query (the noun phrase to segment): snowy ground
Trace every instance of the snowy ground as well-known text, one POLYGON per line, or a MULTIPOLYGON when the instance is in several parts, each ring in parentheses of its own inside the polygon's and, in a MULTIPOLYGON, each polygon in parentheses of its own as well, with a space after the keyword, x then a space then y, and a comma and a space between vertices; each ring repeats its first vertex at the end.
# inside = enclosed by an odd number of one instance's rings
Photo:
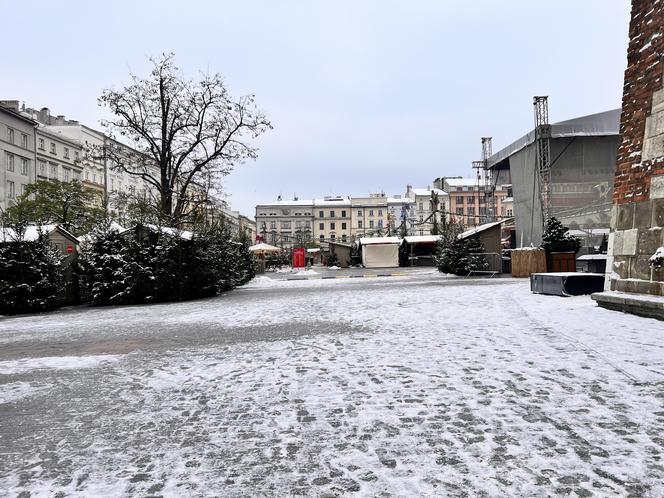
POLYGON ((389 278, 289 281, 264 277, 219 298, 179 304, 70 310, 45 315, 0 319, 0 489, 10 497, 29 490, 32 496, 114 496, 121 495, 260 496, 356 494, 366 496, 664 496, 664 323, 600 309, 587 297, 563 298, 531 295, 526 282, 507 279, 461 280, 424 272, 389 278))

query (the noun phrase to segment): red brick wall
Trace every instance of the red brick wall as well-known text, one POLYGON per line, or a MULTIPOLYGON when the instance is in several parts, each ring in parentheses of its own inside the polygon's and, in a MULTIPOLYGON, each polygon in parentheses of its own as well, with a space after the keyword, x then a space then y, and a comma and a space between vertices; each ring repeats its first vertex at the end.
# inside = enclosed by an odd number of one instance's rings
POLYGON ((614 189, 614 203, 619 204, 642 201, 649 199, 650 175, 664 173, 664 163, 641 162, 641 153, 644 134, 646 117, 650 115, 653 92, 662 88, 662 80, 664 60, 664 2, 653 0, 632 0, 632 15, 629 30, 629 42, 624 83, 622 112, 620 130, 621 136, 617 156, 617 166, 614 189))

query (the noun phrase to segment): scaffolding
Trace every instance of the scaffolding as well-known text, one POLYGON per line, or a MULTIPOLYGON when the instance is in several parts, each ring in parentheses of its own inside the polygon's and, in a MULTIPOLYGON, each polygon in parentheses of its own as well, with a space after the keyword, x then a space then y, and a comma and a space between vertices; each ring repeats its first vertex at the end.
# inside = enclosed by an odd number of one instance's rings
POLYGON ((543 224, 550 217, 551 203, 551 164, 550 149, 551 127, 549 123, 548 112, 548 96, 534 96, 533 101, 534 108, 535 130, 536 156, 540 195, 542 210, 542 218, 543 224))

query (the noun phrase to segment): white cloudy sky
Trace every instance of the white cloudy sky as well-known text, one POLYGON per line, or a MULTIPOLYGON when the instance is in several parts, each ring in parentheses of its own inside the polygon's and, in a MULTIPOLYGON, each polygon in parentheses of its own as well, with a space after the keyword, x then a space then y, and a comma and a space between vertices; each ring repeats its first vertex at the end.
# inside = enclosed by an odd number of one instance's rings
POLYGON ((259 104, 274 124, 274 130, 259 140, 260 158, 241 166, 226 179, 225 186, 233 207, 251 215, 255 203, 274 199, 278 195, 307 197, 374 192, 403 193, 406 184, 425 186, 440 175, 471 175, 470 162, 480 157, 480 136, 494 136, 494 152, 517 138, 532 126, 532 95, 549 95, 552 122, 619 107, 626 59, 629 1, 623 0, 489 1, 435 0, 239 1, 131 1, 95 2, 76 0, 67 2, 1 0, 3 47, 0 97, 18 99, 33 107, 49 107, 54 114, 62 114, 94 127, 102 116, 96 100, 104 88, 125 83, 129 71, 146 73, 148 56, 173 51, 181 68, 192 77, 200 69, 223 73, 233 94, 255 93, 259 104))

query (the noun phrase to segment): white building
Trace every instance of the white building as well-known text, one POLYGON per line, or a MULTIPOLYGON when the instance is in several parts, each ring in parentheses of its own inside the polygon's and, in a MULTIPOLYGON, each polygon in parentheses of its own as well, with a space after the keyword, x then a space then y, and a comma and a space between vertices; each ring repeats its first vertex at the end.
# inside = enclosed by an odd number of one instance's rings
POLYGON ((262 237, 265 242, 286 247, 291 247, 299 243, 305 242, 313 239, 314 207, 313 199, 301 200, 297 199, 291 200, 283 200, 279 198, 275 202, 256 205, 256 226, 257 236, 262 237))
POLYGON ((434 221, 440 225, 443 216, 449 219, 445 214, 449 205, 448 194, 442 190, 430 187, 424 188, 414 188, 408 184, 405 197, 410 201, 408 232, 409 235, 430 235, 434 225, 434 221), (435 212, 432 203, 433 195, 437 195, 439 204, 435 212))

